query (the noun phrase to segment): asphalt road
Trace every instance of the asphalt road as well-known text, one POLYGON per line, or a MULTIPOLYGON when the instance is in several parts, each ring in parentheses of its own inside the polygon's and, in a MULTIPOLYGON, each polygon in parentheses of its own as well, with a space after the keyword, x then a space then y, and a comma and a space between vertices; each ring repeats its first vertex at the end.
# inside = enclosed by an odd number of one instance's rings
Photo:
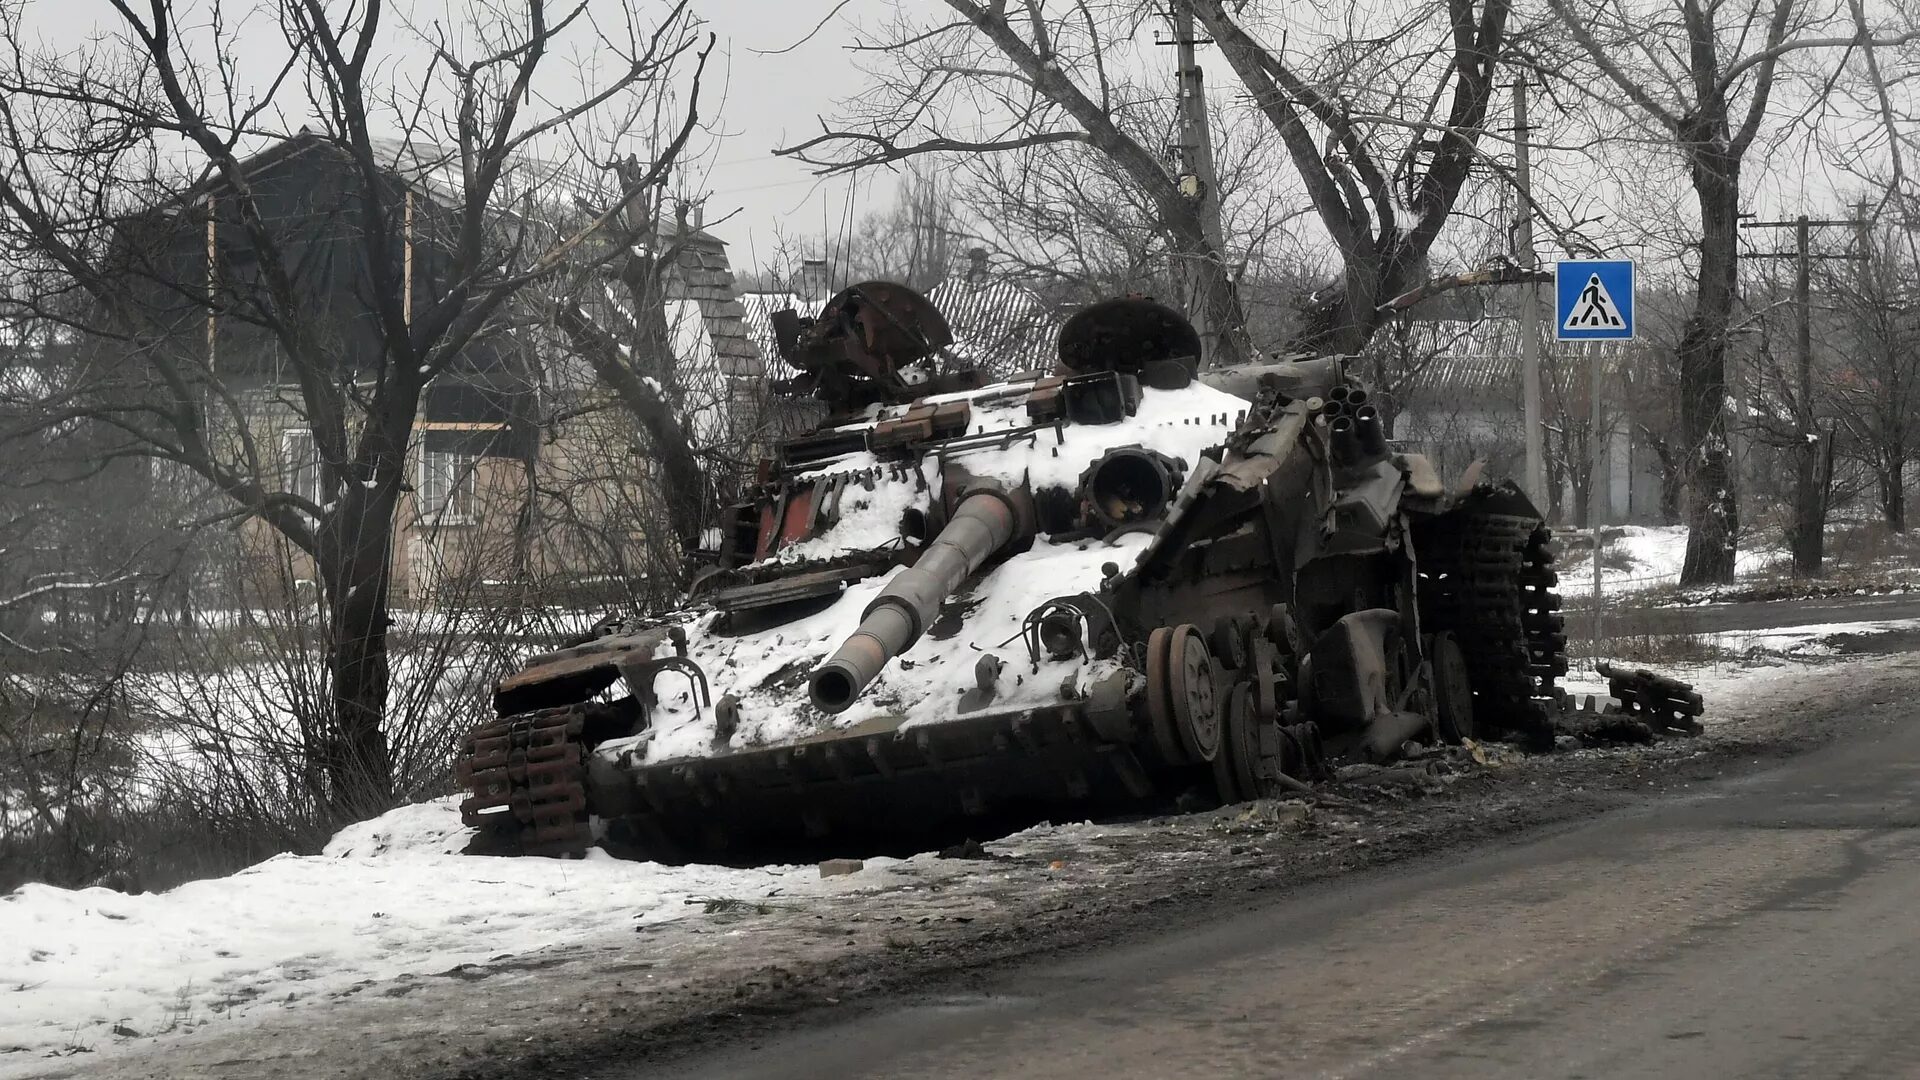
MULTIPOLYGON (((1602 628, 1611 634, 1691 634, 1784 628, 1827 623, 1920 619, 1920 594, 1903 594, 1710 604, 1684 607, 1636 607, 1610 608, 1602 628)), ((1591 636, 1590 614, 1583 610, 1566 611, 1567 633, 1575 640, 1591 636)))
POLYGON ((1655 802, 1516 845, 1392 867, 1308 887, 1215 923, 1000 972, 961 994, 929 993, 710 1050, 703 1057, 647 1068, 646 1077, 1126 1078, 1135 1077, 1705 1078, 1920 1077, 1920 711, 1905 699, 1873 705, 1864 735, 1691 798, 1655 802))

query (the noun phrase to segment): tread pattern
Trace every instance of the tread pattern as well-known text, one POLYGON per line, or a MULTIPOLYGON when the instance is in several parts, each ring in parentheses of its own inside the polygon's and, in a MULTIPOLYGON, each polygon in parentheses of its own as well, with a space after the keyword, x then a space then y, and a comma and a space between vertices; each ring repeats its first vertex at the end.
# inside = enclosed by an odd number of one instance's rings
POLYGON ((472 793, 461 803, 462 822, 482 831, 476 842, 497 853, 557 856, 581 856, 592 843, 585 788, 585 705, 572 705, 517 714, 476 729, 464 737, 455 770, 458 783, 472 793))
POLYGON ((1551 742, 1554 730, 1545 703, 1556 698, 1555 681, 1567 671, 1566 644, 1550 530, 1536 519, 1477 511, 1470 505, 1450 515, 1425 522, 1416 538, 1423 630, 1452 632, 1461 648, 1475 695, 1475 723, 1495 731, 1505 731, 1551 742))

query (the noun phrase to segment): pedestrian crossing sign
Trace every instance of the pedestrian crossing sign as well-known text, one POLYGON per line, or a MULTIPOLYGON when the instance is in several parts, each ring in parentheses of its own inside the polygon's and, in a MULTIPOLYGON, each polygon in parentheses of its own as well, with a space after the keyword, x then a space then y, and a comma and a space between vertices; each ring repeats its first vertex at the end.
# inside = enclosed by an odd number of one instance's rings
POLYGON ((1632 260, 1565 260, 1557 263, 1555 273, 1556 297, 1555 338, 1561 341, 1609 340, 1632 340, 1635 336, 1634 302, 1635 268, 1632 260))

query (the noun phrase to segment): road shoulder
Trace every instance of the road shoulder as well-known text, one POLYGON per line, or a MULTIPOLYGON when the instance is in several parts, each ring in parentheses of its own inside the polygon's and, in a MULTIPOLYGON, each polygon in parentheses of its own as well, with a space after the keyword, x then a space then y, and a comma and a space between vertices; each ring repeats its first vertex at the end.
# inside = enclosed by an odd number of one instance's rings
POLYGON ((803 1021, 820 1009, 849 1010, 886 997, 956 987, 1006 965, 1180 926, 1277 897, 1291 887, 1370 867, 1521 837, 1758 769, 1843 734, 1906 702, 1920 676, 1920 656, 1898 656, 1755 675, 1710 698, 1710 729, 1704 737, 1630 750, 1578 751, 1535 758, 1502 752, 1433 783, 1342 789, 1358 806, 1263 804, 1139 822, 1042 828, 988 846, 988 859, 879 861, 860 872, 874 877, 872 888, 849 897, 709 897, 699 913, 652 930, 622 926, 585 940, 429 977, 366 985, 323 1005, 260 1014, 156 1044, 29 1062, 0 1058, 0 1074, 119 1078, 155 1076, 341 1077, 384 1076, 491 1078, 669 1058, 689 1048, 803 1021))

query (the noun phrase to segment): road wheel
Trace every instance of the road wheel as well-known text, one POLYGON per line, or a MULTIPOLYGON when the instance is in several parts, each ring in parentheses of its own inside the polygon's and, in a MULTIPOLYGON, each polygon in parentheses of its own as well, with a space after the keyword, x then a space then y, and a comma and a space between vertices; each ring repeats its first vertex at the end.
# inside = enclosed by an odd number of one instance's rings
POLYGON ((1212 762, 1220 752, 1220 696, 1215 685, 1214 664, 1203 637, 1192 624, 1182 624, 1174 629, 1168 643, 1167 668, 1171 704, 1177 732, 1190 762, 1212 762))
POLYGON ((1428 651, 1437 726, 1440 740, 1454 746, 1474 736, 1474 702, 1470 676, 1463 653, 1451 633, 1442 632, 1432 636, 1428 651))
POLYGON ((1186 753, 1176 727, 1169 683, 1169 645, 1173 632, 1172 628, 1162 627, 1150 632, 1145 649, 1146 695, 1149 720, 1155 744, 1162 758, 1170 765, 1187 764, 1186 753))

